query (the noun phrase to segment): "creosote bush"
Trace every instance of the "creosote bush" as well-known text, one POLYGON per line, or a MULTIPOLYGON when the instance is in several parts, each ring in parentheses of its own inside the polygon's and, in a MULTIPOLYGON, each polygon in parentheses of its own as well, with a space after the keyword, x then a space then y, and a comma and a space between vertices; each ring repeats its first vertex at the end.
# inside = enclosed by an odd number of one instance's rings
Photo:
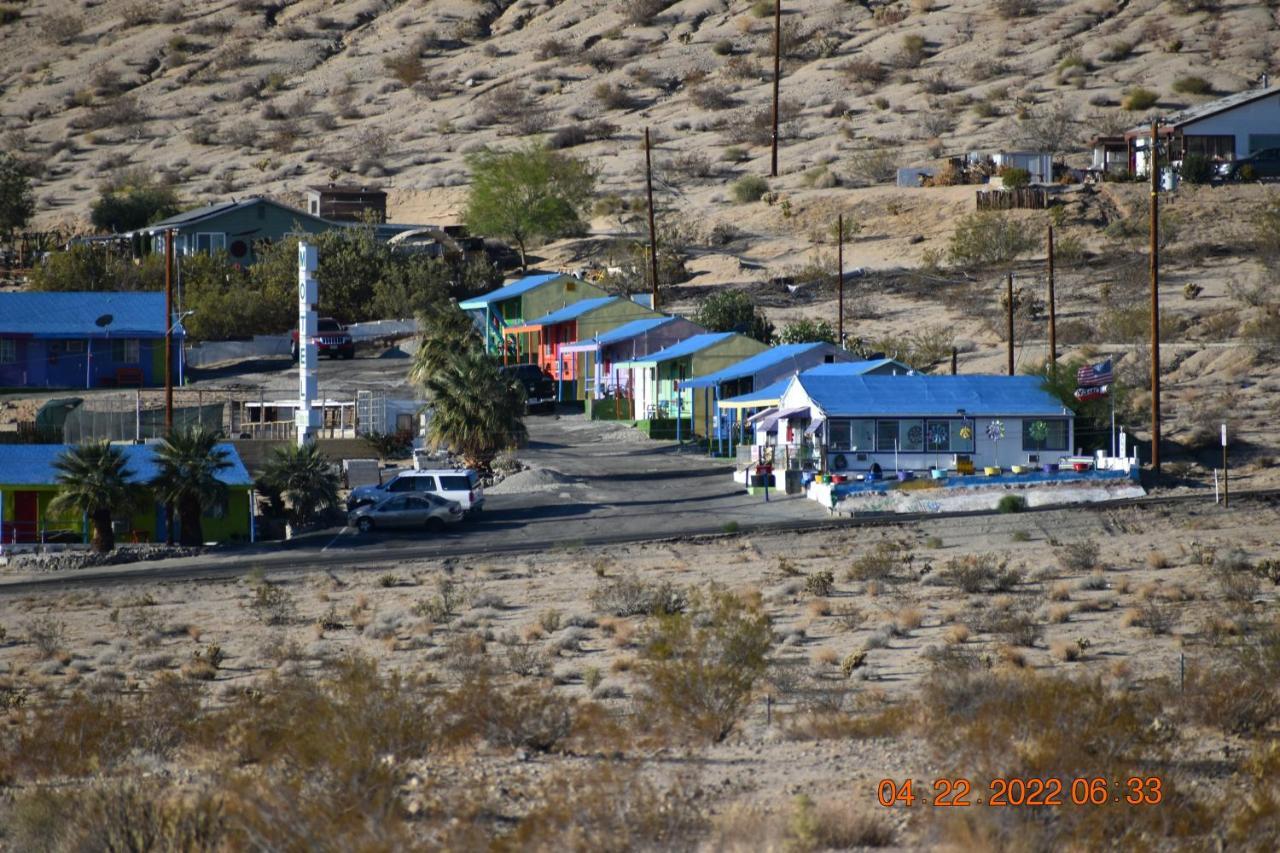
POLYGON ((731 187, 730 191, 734 201, 741 204, 759 201, 769 190, 768 180, 758 176, 748 175, 737 180, 731 187))

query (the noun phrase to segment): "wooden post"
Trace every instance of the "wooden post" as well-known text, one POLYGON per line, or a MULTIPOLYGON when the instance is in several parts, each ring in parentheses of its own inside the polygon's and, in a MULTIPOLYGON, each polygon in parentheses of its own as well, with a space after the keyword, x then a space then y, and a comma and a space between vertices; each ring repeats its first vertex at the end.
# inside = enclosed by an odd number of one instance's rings
POLYGON ((1151 462, 1152 470, 1157 473, 1161 471, 1160 448, 1161 435, 1160 412, 1160 361, 1159 298, 1158 294, 1159 278, 1158 237, 1159 218, 1158 207, 1159 174, 1158 165, 1158 120, 1153 120, 1151 128, 1151 147, 1149 156, 1150 188, 1150 277, 1151 391, 1152 451, 1151 462))
POLYGON ((1049 361, 1051 365, 1056 367, 1057 352, 1056 347, 1056 302, 1055 298, 1054 237, 1053 225, 1048 225, 1048 299, 1049 321, 1049 361))
POLYGON ((843 251, 843 216, 841 212, 838 216, 838 227, 837 231, 838 247, 838 317, 837 344, 843 349, 845 340, 844 331, 844 274, 843 251))
POLYGON ((781 25, 781 0, 774 0, 775 10, 773 87, 772 96, 771 166, 770 176, 775 178, 778 174, 779 102, 781 37, 780 29, 781 25))
POLYGON ((951 352, 951 375, 957 375, 957 360, 958 352, 957 347, 953 346, 951 352))
POLYGON ((653 311, 658 311, 658 265, 651 168, 650 137, 649 128, 645 127, 645 144, 646 181, 647 189, 649 241, 651 275, 651 307, 653 311))
POLYGON ((1006 292, 1007 310, 1007 336, 1008 340, 1007 371, 1009 376, 1013 376, 1015 371, 1014 340, 1014 306, 1013 275, 1011 271, 1007 276, 1007 288, 1006 292))

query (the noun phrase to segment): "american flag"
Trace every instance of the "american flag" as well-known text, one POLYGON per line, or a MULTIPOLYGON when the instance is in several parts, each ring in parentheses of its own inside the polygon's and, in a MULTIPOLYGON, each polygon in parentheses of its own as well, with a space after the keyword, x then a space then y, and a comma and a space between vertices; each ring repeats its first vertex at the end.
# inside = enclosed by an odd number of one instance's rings
POLYGON ((1111 358, 1099 363, 1080 367, 1077 374, 1077 382, 1079 387, 1095 387, 1109 384, 1113 379, 1113 371, 1111 358))

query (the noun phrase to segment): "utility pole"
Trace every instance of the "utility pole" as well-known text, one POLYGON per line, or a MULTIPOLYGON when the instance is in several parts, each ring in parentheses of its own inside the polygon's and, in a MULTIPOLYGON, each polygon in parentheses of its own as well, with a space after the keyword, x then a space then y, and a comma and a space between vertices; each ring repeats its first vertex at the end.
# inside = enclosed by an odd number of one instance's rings
MULTIPOLYGON (((164 337, 165 411, 165 437, 171 439, 173 430, 173 381, 172 368, 173 294, 173 229, 166 229, 165 234, 165 333, 164 337)), ((166 545, 174 545, 173 522, 174 510, 172 502, 167 502, 165 506, 166 545)))
POLYGON ((779 93, 781 62, 781 0, 774 0, 775 10, 773 82, 772 103, 771 164, 771 177, 777 177, 778 173, 779 104, 779 93))
POLYGON ((1221 423, 1221 438, 1223 469, 1223 508, 1229 508, 1229 487, 1228 464, 1227 433, 1226 423, 1221 423))
POLYGON ((1048 299, 1049 321, 1049 359, 1051 366, 1056 367, 1056 312, 1054 254, 1054 235, 1053 224, 1048 225, 1048 299))
POLYGON ((1151 373, 1151 406, 1152 440, 1151 467, 1153 472, 1159 473, 1161 469, 1160 452, 1161 431, 1160 416, 1160 360, 1159 299, 1158 295, 1159 275, 1158 240, 1159 215, 1158 208, 1159 175, 1158 162, 1158 132, 1159 122, 1157 118, 1151 124, 1151 147, 1149 159, 1150 185, 1150 275, 1151 373))
POLYGON ((648 216, 649 242, 651 273, 651 307, 653 311, 658 311, 658 263, 651 169, 650 137, 649 128, 645 127, 645 151, 648 216))
POLYGON ((1008 272, 1007 277, 1007 289, 1006 293, 1007 309, 1007 336, 1008 342, 1007 371, 1009 376, 1013 376, 1015 371, 1014 340, 1014 307, 1013 272, 1008 272))
POLYGON ((840 347, 843 348, 845 339, 844 332, 844 274, 843 251, 844 234, 843 227, 843 215, 841 212, 838 216, 837 228, 838 250, 838 320, 837 341, 840 347))

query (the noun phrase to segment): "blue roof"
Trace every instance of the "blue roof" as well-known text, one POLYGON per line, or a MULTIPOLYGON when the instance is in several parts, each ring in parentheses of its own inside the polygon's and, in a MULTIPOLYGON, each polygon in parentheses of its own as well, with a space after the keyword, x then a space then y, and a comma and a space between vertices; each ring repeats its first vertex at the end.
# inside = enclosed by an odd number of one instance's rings
MULTIPOLYGON (((0 485, 56 486, 58 473, 53 463, 73 445, 0 445, 0 485)), ((158 469, 154 457, 154 445, 116 444, 127 458, 127 468, 133 473, 132 482, 147 482, 157 477, 158 469)), ((227 451, 231 467, 218 472, 218 480, 229 486, 251 486, 253 481, 233 445, 229 443, 219 443, 216 447, 227 451)))
POLYGON ((632 321, 597 335, 593 340, 603 347, 636 337, 649 332, 676 319, 669 316, 651 317, 632 321))
POLYGON ((783 344, 765 350, 711 374, 682 382, 682 387, 689 388, 712 387, 725 382, 752 376, 759 372, 788 362, 806 353, 829 345, 817 341, 817 343, 803 343, 783 344))
MULTIPOLYGON (((891 364, 901 367, 904 375, 911 369, 904 364, 888 358, 884 359, 863 360, 816 365, 801 371, 799 375, 836 376, 849 376, 866 374, 875 369, 891 364)), ((779 400, 794 376, 788 376, 761 389, 722 400, 722 403, 741 406, 760 401, 762 406, 779 400)), ((694 385, 692 380, 686 383, 686 386, 694 385)), ((731 369, 740 366, 735 364, 731 369)))
POLYGON ((502 301, 516 297, 533 290, 551 281, 561 278, 563 274, 555 273, 548 273, 525 276, 503 287, 480 296, 469 299, 459 303, 459 307, 466 311, 484 307, 489 304, 502 301))
POLYGON ((164 292, 8 292, 0 294, 0 334, 26 334, 52 337, 163 336, 166 330, 164 292), (110 322, 99 327, 97 320, 110 317, 110 322))
POLYGON ((619 297, 611 296, 581 300, 563 307, 534 320, 526 321, 524 325, 531 325, 545 326, 576 319, 581 316, 597 309, 618 301, 619 297))
POLYGON ((1041 388, 1042 378, 1034 376, 992 376, 988 375, 934 376, 916 374, 903 376, 843 375, 810 371, 793 378, 827 417, 868 416, 954 416, 962 409, 967 416, 1064 416, 1064 407, 1060 400, 1041 388))
POLYGON ((742 406, 757 403, 761 405, 772 405, 780 399, 794 377, 789 376, 755 391, 719 401, 731 407, 742 406))
POLYGON ((692 355, 729 338, 737 333, 731 332, 697 334, 663 350, 634 359, 631 363, 639 363, 652 364, 692 355))

